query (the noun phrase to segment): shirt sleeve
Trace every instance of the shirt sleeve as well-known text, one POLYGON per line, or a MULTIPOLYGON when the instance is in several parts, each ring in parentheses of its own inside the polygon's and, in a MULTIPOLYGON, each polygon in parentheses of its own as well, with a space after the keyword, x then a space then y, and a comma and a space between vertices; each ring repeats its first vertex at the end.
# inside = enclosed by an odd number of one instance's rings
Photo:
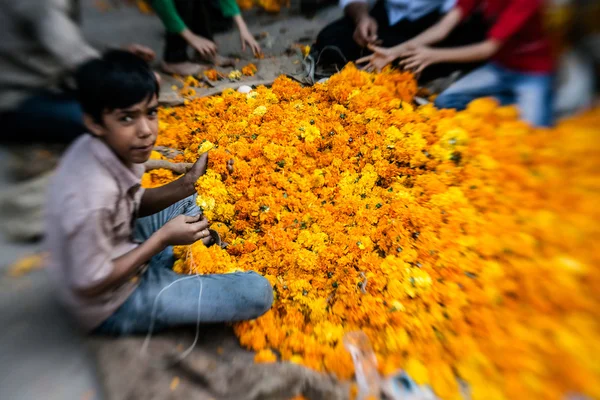
POLYGON ((69 274, 70 280, 69 284, 72 289, 81 290, 92 288, 105 280, 113 272, 113 249, 110 222, 112 218, 109 209, 99 209, 76 215, 70 215, 64 219, 63 228, 65 235, 64 251, 69 265, 72 269, 69 274))
POLYGON ((541 0, 512 0, 506 8, 500 15, 488 34, 488 37, 503 42, 521 29, 534 14, 539 10, 542 5, 541 0))
POLYGON ((50 53, 54 55, 65 68, 72 70, 76 68, 83 63, 93 58, 99 57, 99 52, 86 42, 80 29, 76 22, 69 16, 68 11, 65 6, 57 2, 47 2, 45 5, 30 9, 30 16, 33 26, 34 32, 42 44, 50 53))
POLYGON ((340 0, 339 3, 340 8, 344 9, 349 5, 353 3, 368 3, 368 1, 366 0, 340 0))
POLYGON ((171 33, 180 33, 186 29, 187 27, 177 11, 174 0, 152 0, 152 7, 163 23, 167 31, 171 33))
POLYGON ((236 0, 219 0, 219 2, 220 8, 224 16, 224 17, 229 18, 239 15, 241 12, 237 3, 236 0))
POLYGON ((460 9, 462 15, 461 17, 463 20, 469 17, 474 11, 476 7, 479 2, 476 0, 458 0, 456 4, 456 8, 460 9))

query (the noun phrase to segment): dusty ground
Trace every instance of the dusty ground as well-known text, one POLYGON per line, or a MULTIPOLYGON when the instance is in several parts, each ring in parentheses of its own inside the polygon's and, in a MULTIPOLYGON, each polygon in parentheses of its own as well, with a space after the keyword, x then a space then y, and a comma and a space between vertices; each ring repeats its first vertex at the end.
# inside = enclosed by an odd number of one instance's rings
MULTIPOLYGON (((173 372, 159 373, 136 361, 143 337, 117 341, 97 340, 89 343, 71 327, 67 318, 55 302, 44 271, 37 271, 20 278, 10 278, 5 273, 8 265, 21 256, 39 251, 40 243, 14 244, 0 236, 0 358, 0 399, 88 400, 106 398, 110 399, 189 398, 207 399, 213 397, 184 382, 171 392, 173 372), (99 374, 96 368, 98 357, 100 361, 99 374), (104 389, 100 381, 109 383, 104 389), (177 390, 183 391, 176 397, 177 390)), ((320 11, 312 20, 290 15, 285 12, 278 16, 271 16, 258 12, 249 12, 246 18, 252 32, 258 36, 266 56, 264 60, 254 60, 248 55, 242 54, 236 30, 216 36, 216 40, 222 54, 239 58, 238 68, 252 61, 258 66, 259 72, 253 79, 269 80, 280 74, 296 73, 300 65, 298 53, 285 51, 295 44, 310 44, 321 27, 342 14, 335 7, 320 11)), ((125 8, 103 13, 94 8, 94 0, 83 0, 84 31, 87 38, 100 48, 136 42, 151 46, 160 55, 162 51, 162 26, 155 16, 140 14, 137 10, 125 8)), ((201 336, 197 349, 197 354, 216 357, 229 362, 241 362, 251 366, 252 355, 240 348, 230 330, 221 327, 206 330, 201 336), (222 348, 222 354, 216 354, 217 348, 222 348)), ((175 351, 179 340, 184 348, 192 339, 189 334, 175 337, 157 338, 155 357, 175 351)), ((9 154, 5 148, 0 148, 0 192, 10 190, 13 184, 8 166, 9 154)), ((179 82, 167 78, 163 90, 167 95, 171 90, 171 86, 179 82)), ((231 85, 227 80, 219 83, 224 87, 231 85)))

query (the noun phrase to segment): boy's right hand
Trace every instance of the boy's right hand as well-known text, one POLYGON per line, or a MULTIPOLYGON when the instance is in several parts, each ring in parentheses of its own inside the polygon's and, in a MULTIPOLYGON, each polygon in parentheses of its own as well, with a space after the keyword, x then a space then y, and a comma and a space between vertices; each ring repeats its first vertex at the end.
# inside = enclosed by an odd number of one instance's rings
POLYGON ((194 216, 189 216, 181 215, 174 218, 165 224, 159 231, 162 240, 165 245, 189 245, 199 240, 208 241, 210 238, 210 233, 208 229, 209 225, 208 220, 201 214, 194 216))

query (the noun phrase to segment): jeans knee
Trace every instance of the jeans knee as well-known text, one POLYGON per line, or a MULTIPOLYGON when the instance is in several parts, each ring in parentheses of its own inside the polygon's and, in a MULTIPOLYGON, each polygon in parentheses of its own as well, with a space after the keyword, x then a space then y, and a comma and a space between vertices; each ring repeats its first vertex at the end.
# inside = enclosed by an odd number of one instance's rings
POLYGON ((453 103, 456 103, 456 96, 452 94, 442 92, 440 95, 438 95, 434 102, 435 107, 439 109, 452 108, 456 108, 453 103))
POLYGON ((274 300, 273 289, 269 281, 265 278, 257 273, 251 272, 249 274, 250 282, 248 282, 248 287, 251 291, 248 297, 252 305, 252 308, 256 313, 255 317, 262 315, 271 309, 274 300))

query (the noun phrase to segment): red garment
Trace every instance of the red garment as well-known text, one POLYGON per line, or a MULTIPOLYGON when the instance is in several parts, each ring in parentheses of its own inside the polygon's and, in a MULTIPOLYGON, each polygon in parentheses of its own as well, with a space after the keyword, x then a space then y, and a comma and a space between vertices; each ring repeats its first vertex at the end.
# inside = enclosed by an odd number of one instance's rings
POLYGON ((496 40, 502 44, 498 51, 491 60, 507 68, 525 72, 532 72, 547 73, 554 70, 554 60, 549 39, 544 32, 543 19, 543 0, 458 0, 457 7, 462 11, 463 19, 467 17, 474 11, 479 8, 483 13, 485 20, 490 24, 491 28, 488 32, 488 38, 496 40))

